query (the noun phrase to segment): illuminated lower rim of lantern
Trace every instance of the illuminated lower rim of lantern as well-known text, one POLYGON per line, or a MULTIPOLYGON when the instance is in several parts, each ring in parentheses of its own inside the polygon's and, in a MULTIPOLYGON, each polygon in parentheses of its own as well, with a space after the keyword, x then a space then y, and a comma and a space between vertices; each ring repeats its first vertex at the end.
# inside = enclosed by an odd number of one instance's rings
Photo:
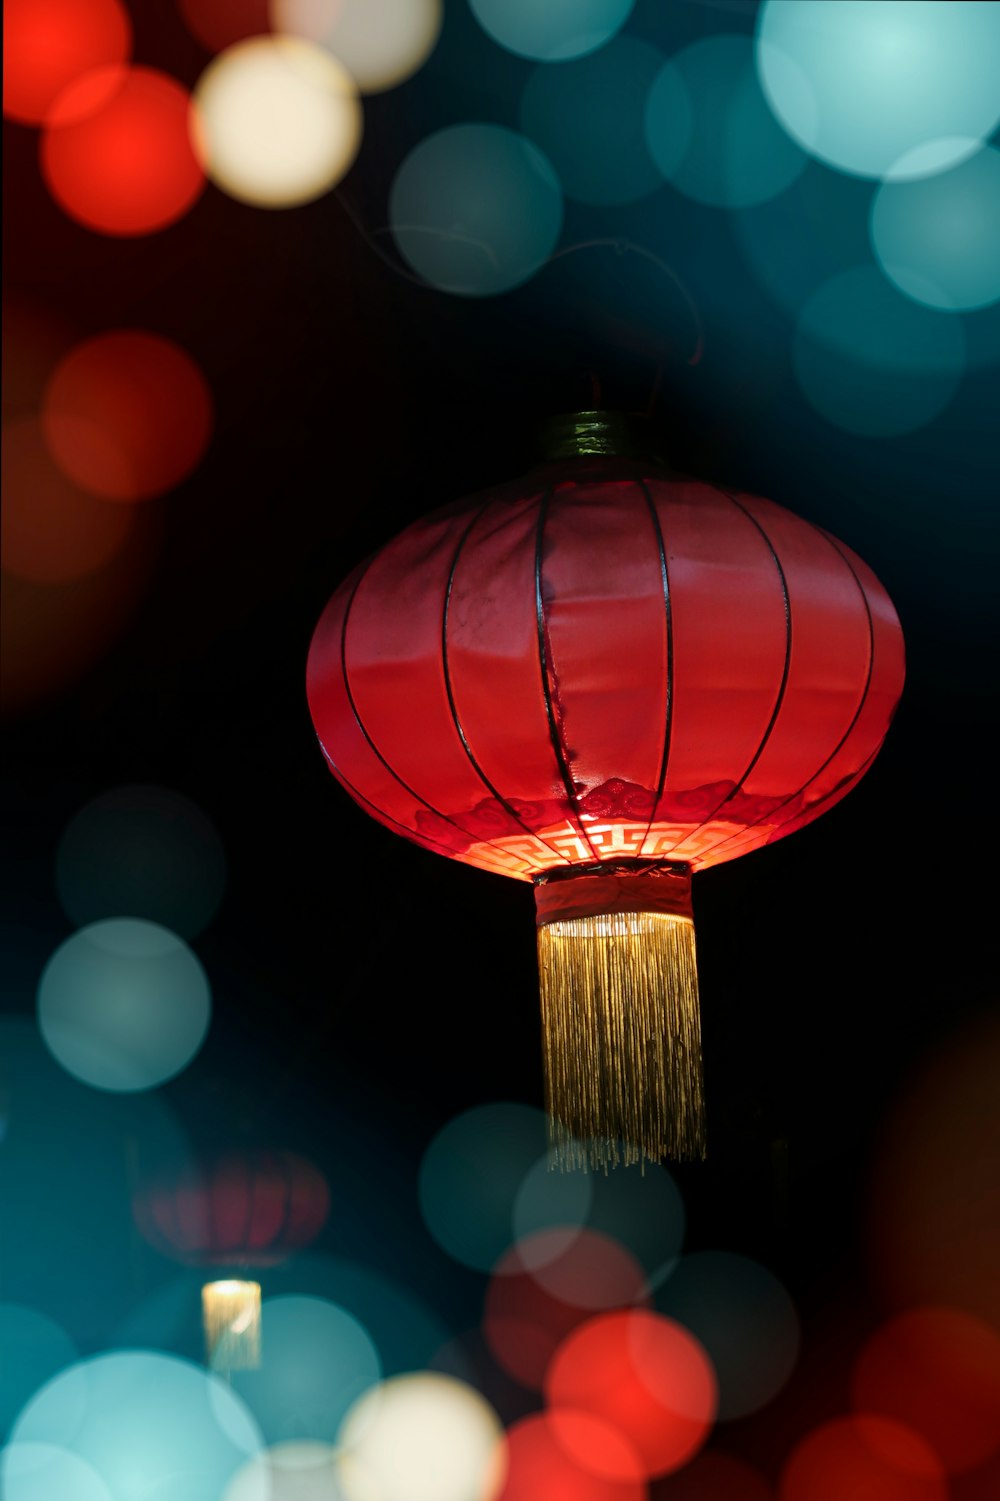
POLYGON ((213 1369, 227 1373, 235 1370, 258 1369, 261 1363, 261 1286, 255 1281, 225 1279, 206 1284, 202 1290, 202 1308, 207 1362, 213 1369))
POLYGON ((629 861, 545 874, 535 885, 546 1104, 555 1159, 564 1168, 601 1168, 650 1160, 703 1158, 705 1154, 704 1092, 694 926, 691 913, 690 872, 686 867, 646 861, 629 861))

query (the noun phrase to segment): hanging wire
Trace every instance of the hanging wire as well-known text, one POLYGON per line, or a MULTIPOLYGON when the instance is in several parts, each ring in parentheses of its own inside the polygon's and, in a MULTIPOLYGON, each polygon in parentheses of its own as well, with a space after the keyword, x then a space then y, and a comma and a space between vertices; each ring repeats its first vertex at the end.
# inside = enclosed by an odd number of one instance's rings
MULTIPOLYGON (((694 347, 686 362, 689 366, 699 365, 704 353, 704 328, 698 307, 688 287, 676 271, 662 258, 646 247, 621 237, 604 237, 580 241, 555 251, 537 268, 536 275, 560 259, 586 250, 609 249, 619 256, 633 254, 655 266, 670 280, 682 299, 691 317, 695 334, 694 347)), ((334 192, 335 196, 352 224, 382 264, 403 280, 429 291, 442 291, 406 268, 397 257, 389 256, 375 237, 392 233, 394 228, 410 233, 421 233, 479 249, 494 266, 498 264, 496 255, 490 246, 457 230, 444 230, 421 225, 381 226, 370 230, 341 192, 334 192)), ((663 368, 660 364, 655 381, 650 409, 659 389, 663 368)))

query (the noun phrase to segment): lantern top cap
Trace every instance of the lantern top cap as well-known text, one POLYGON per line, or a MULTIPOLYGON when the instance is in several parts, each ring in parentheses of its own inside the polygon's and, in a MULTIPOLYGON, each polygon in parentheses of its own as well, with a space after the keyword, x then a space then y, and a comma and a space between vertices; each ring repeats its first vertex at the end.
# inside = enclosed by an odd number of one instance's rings
POLYGON ((543 461, 555 461, 581 457, 605 456, 649 461, 661 468, 666 462, 660 435, 648 416, 638 413, 603 410, 591 410, 560 414, 549 418, 540 425, 537 441, 543 461))

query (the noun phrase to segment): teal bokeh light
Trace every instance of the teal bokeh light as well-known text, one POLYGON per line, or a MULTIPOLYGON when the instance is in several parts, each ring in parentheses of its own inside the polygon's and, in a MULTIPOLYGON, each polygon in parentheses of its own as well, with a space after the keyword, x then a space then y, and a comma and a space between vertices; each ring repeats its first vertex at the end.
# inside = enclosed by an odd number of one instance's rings
POLYGON ((770 1402, 787 1383, 795 1366, 800 1348, 800 1323, 794 1304, 784 1287, 766 1267, 737 1253, 706 1251, 683 1257, 656 1297, 656 1309, 690 1329, 707 1351, 718 1379, 720 1420, 744 1418, 770 1402))
POLYGON ((320 1297, 291 1295, 265 1299, 262 1306, 261 1342, 262 1362, 257 1370, 234 1370, 229 1378, 233 1389, 253 1415, 268 1444, 304 1439, 332 1442, 350 1405, 380 1379, 381 1369, 377 1351, 365 1328, 347 1311, 320 1297))
POLYGON ((179 937, 157 923, 122 917, 88 925, 63 943, 45 966, 38 989, 38 1022, 47 1047, 66 1070, 93 1087, 116 1092, 141 1091, 159 1085, 186 1066, 201 1046, 209 1024, 211 1003, 208 981, 199 960, 179 937))
POLYGON ((549 257, 559 237, 563 215, 562 192, 551 165, 531 141, 504 127, 475 123, 446 128, 425 139, 406 157, 396 176, 390 194, 390 224, 399 251, 412 268, 432 286, 459 296, 489 296, 508 291, 528 280, 549 257))
POLYGON ((470 0, 470 7, 482 27, 499 45, 516 54, 544 62, 559 62, 589 54, 609 41, 624 25, 633 8, 635 0, 470 0))
MULTIPOLYGON (((537 1218, 538 1178, 533 1172, 547 1153, 546 1119, 542 1111, 512 1102, 498 1102, 463 1112, 440 1130, 430 1143, 421 1162, 418 1183, 420 1207, 430 1234, 456 1261, 482 1271, 490 1271, 515 1238, 514 1214, 524 1186, 528 1201, 521 1200, 519 1232, 524 1233, 525 1217, 537 1218)), ((555 1193, 559 1193, 559 1174, 548 1175, 555 1193)))
POLYGON ((0 1306, 0 1437, 9 1432, 18 1414, 36 1390, 64 1368, 76 1362, 79 1353, 67 1333, 53 1320, 35 1308, 4 1302, 0 1306))
POLYGON ((226 880, 226 860, 219 835, 213 824, 193 801, 167 788, 143 785, 126 785, 106 791, 83 806, 69 823, 61 839, 56 860, 56 881, 60 899, 73 924, 80 925, 111 917, 137 917, 157 922, 188 938, 200 932, 211 920, 221 900, 226 880))
POLYGON ((656 78, 646 103, 646 137, 650 153, 664 176, 684 195, 713 206, 738 208, 766 201, 785 190, 805 168, 809 158, 779 125, 762 92, 755 69, 753 44, 748 38, 734 35, 709 38, 695 43, 671 58, 656 78))
POLYGON ((0 1495, 7 1501, 118 1501, 103 1480, 86 1462, 67 1450, 48 1444, 26 1442, 14 1444, 0 1452, 0 1495))
POLYGON ((958 319, 916 304, 894 288, 875 266, 855 267, 830 279, 807 301, 797 324, 794 345, 794 366, 799 385, 810 404, 833 425, 857 435, 888 437, 919 429, 943 411, 957 388, 965 366, 965 339, 958 319))
POLYGON ((601 51, 573 62, 536 68, 528 80, 521 98, 519 118, 524 133, 541 147, 553 164, 567 198, 599 206, 629 203, 652 193, 662 185, 662 176, 649 152, 646 141, 645 100, 664 61, 662 53, 644 41, 628 36, 617 38, 601 51))
POLYGON ((116 1501, 218 1501, 232 1475, 262 1446, 261 1435, 247 1409, 225 1383, 189 1362, 155 1352, 111 1352, 73 1366, 42 1388, 21 1414, 12 1434, 12 1447, 22 1444, 45 1444, 64 1449, 88 1466, 101 1480, 116 1501))
POLYGON ((915 181, 887 182, 878 190, 872 206, 871 233, 873 248, 885 273, 907 296, 930 306, 953 311, 977 309, 1000 300, 1000 150, 986 146, 949 171, 915 181))
POLYGON ((783 127, 808 151, 842 171, 869 177, 921 175, 958 162, 972 149, 959 138, 981 141, 991 134, 1000 120, 1000 6, 976 0, 766 0, 758 15, 756 41, 758 67, 763 88, 783 127), (905 156, 921 147, 929 148, 905 165, 905 156))

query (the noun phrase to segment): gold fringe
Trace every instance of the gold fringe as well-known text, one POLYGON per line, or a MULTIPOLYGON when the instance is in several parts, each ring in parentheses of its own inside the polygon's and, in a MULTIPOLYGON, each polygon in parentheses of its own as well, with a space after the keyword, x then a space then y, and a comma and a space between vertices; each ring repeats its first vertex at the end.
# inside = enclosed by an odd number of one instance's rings
POLYGON ((207 1362, 214 1370, 226 1372, 259 1368, 261 1361, 261 1287, 256 1281, 226 1280, 205 1285, 202 1290, 202 1303, 207 1362))
POLYGON ((543 923, 537 928, 547 1110, 555 1159, 562 1168, 600 1168, 649 1160, 705 1158, 705 1125, 699 1002, 693 921, 661 913, 616 912, 543 923))

